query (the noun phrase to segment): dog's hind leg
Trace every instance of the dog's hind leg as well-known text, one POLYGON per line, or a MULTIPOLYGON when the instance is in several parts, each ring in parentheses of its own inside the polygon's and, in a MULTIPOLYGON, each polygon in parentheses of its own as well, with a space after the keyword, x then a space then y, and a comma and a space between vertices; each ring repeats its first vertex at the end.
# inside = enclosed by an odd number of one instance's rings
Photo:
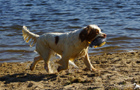
POLYGON ((48 73, 49 71, 50 66, 49 65, 50 53, 49 51, 46 51, 46 53, 43 53, 42 57, 44 61, 44 68, 48 73))
POLYGON ((39 53, 42 57, 44 61, 44 68, 47 72, 51 73, 51 71, 52 73, 51 68, 49 64, 49 60, 51 55, 51 50, 48 48, 46 48, 39 53))
POLYGON ((56 63, 60 64, 60 65, 57 70, 58 70, 59 73, 60 71, 68 69, 69 58, 64 55, 63 55, 61 60, 60 60, 56 63))
POLYGON ((35 67, 35 66, 37 63, 38 62, 41 60, 42 60, 44 59, 40 56, 36 56, 38 57, 35 57, 33 62, 30 67, 30 70, 33 71, 35 67))
POLYGON ((52 51, 49 46, 44 40, 44 37, 40 38, 39 38, 36 44, 36 50, 43 59, 45 64, 44 65, 45 70, 48 72, 49 72, 49 64, 48 66, 49 62, 49 61, 51 54, 52 51))

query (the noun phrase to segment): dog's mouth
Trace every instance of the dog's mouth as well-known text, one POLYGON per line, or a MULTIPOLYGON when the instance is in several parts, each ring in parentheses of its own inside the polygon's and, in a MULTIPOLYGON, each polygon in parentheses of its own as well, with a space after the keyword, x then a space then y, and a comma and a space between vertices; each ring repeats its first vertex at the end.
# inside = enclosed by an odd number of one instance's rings
POLYGON ((89 45, 91 47, 95 46, 94 47, 94 48, 99 47, 100 47, 106 44, 106 35, 105 37, 99 36, 93 40, 89 45))

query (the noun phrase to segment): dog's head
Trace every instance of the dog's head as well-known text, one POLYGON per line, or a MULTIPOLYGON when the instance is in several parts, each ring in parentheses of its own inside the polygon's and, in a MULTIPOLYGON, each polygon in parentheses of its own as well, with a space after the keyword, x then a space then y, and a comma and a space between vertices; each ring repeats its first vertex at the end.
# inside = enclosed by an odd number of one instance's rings
POLYGON ((102 38, 106 38, 106 34, 101 32, 101 29, 96 25, 88 25, 87 27, 83 28, 84 29, 80 32, 79 37, 81 41, 81 42, 85 41, 89 42, 89 44, 95 40, 95 39, 99 37, 102 38))

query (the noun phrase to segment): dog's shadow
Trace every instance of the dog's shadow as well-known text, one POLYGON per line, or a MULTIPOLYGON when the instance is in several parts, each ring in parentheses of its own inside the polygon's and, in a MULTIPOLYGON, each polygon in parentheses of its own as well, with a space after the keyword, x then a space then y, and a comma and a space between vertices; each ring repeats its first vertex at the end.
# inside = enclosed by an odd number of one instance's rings
POLYGON ((13 82, 21 82, 32 81, 36 81, 37 82, 42 80, 46 81, 51 80, 56 80, 57 75, 55 74, 38 74, 40 75, 32 74, 20 73, 18 74, 8 75, 1 77, 0 76, 0 81, 4 81, 5 85, 6 84, 13 82))

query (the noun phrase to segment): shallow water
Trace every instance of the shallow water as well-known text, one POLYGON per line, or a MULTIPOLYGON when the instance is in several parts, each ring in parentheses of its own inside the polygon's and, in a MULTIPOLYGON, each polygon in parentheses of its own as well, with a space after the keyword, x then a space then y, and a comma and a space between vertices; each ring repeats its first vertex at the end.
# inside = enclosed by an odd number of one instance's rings
POLYGON ((140 20, 140 1, 136 0, 81 0, 29 0, 0 0, 0 62, 15 62, 20 61, 18 62, 28 61, 32 60, 36 53, 33 52, 34 48, 30 48, 28 44, 24 42, 21 30, 23 25, 26 25, 30 30, 31 31, 38 34, 42 34, 46 32, 62 32, 71 31, 77 29, 79 29, 90 24, 96 24, 101 28, 103 32, 107 34, 107 44, 102 47, 94 49, 95 48, 89 48, 89 54, 92 55, 101 54, 107 52, 109 53, 120 52, 136 50, 139 50, 140 46, 139 44, 140 42, 140 24, 139 26, 140 20))

